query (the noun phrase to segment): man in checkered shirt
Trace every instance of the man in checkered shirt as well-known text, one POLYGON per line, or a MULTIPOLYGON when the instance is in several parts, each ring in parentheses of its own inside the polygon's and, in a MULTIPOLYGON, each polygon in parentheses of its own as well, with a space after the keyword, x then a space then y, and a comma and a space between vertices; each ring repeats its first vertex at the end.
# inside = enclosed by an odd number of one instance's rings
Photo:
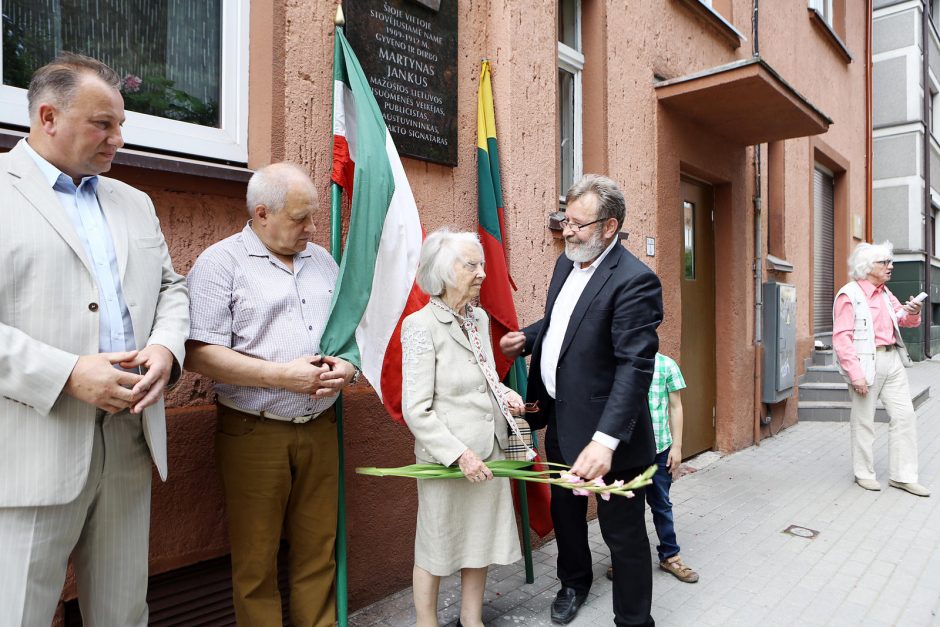
MULTIPOLYGON (((660 568, 670 573, 683 582, 696 583, 700 575, 684 564, 680 556, 674 526, 672 506, 669 495, 672 482, 677 479, 682 458, 681 448, 683 425, 683 415, 680 392, 687 385, 675 360, 657 352, 649 394, 649 405, 657 453, 656 460, 658 467, 652 483, 646 490, 646 498, 652 512, 654 524, 660 543, 657 547, 660 568)), ((612 566, 606 574, 612 579, 612 566)))
POLYGON ((216 381, 218 420, 215 449, 225 495, 231 548, 234 603, 238 625, 282 625, 282 608, 277 582, 277 557, 283 528, 289 541, 290 624, 299 627, 335 625, 334 547, 337 522, 338 458, 336 417, 333 406, 337 393, 358 374, 353 366, 339 358, 319 355, 319 342, 327 320, 338 268, 327 251, 311 242, 318 205, 317 190, 303 169, 283 162, 259 169, 249 181, 247 193, 248 223, 241 231, 209 247, 198 258, 188 277, 192 323, 185 367, 216 381))

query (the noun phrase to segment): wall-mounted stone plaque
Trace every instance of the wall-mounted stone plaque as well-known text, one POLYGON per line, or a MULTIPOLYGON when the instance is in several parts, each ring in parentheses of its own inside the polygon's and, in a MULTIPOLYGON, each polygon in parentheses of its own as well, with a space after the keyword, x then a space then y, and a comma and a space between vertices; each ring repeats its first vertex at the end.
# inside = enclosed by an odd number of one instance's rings
POLYGON ((389 130, 401 155, 453 166, 457 164, 457 0, 344 0, 343 7, 346 18, 346 34, 370 83, 389 130))

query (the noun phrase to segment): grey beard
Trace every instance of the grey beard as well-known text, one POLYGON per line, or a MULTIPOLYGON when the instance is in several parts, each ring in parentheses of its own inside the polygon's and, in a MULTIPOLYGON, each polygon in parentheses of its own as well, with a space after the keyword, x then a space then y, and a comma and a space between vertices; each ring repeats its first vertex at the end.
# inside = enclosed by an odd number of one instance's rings
POLYGON ((565 253, 567 258, 573 262, 584 263, 594 260, 605 250, 606 246, 598 230, 587 242, 581 244, 573 245, 567 240, 565 242, 565 253))

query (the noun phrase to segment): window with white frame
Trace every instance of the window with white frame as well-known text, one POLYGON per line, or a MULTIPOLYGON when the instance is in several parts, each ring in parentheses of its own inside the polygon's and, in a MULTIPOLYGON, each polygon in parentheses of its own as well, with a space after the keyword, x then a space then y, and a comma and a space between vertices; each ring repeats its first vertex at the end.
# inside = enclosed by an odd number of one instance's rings
POLYGON ((824 20, 830 27, 834 27, 834 15, 833 0, 809 0, 809 6, 817 11, 822 16, 824 20))
POLYGON ((122 87, 127 119, 122 131, 127 146, 241 163, 247 162, 247 130, 248 26, 249 0, 108 0, 0 0, 2 19, 2 84, 0 88, 0 124, 29 127, 25 92, 32 73, 64 50, 90 55, 112 66, 123 78, 122 87))
POLYGON ((559 148, 560 152, 558 189, 563 203, 565 194, 569 187, 582 176, 583 168, 582 143, 582 73, 584 66, 584 58, 581 45, 581 0, 558 0, 558 101, 557 106, 559 130, 559 148))

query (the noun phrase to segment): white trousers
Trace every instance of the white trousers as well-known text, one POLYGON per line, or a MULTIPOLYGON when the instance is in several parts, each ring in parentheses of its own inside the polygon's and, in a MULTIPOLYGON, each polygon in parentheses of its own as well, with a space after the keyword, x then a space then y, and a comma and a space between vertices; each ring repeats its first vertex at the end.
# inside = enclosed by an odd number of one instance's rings
POLYGON ((85 487, 73 502, 57 506, 0 508, 0 627, 49 627, 62 591, 70 554, 74 565, 83 623, 90 627, 143 627, 148 623, 147 593, 151 472, 149 452, 143 436, 140 416, 124 412, 100 417, 96 422, 89 475, 85 487))
POLYGON ((874 420, 877 399, 881 398, 889 417, 889 478, 898 482, 910 483, 918 481, 918 454, 916 428, 916 416, 912 402, 907 375, 897 350, 877 351, 875 380, 866 396, 858 395, 849 385, 849 391, 852 403, 851 418, 852 457, 855 477, 859 479, 876 479, 873 460, 874 420))

